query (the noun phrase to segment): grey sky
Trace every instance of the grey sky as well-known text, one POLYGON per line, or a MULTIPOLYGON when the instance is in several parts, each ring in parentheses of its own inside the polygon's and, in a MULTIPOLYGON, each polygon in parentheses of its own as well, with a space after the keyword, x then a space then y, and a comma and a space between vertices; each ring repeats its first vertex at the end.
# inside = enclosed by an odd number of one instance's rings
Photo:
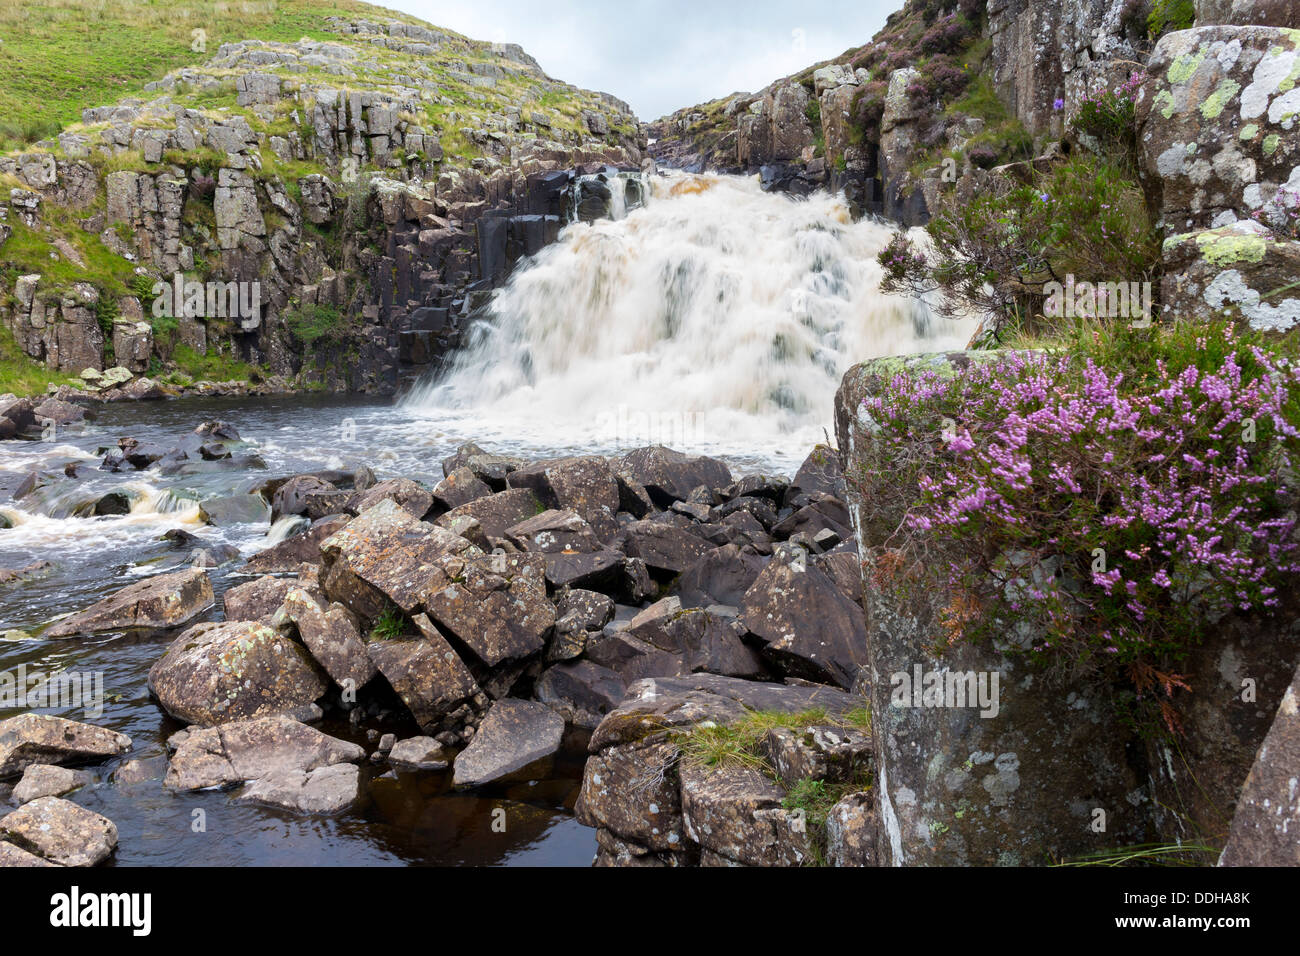
POLYGON ((582 87, 608 92, 628 101, 641 120, 651 120, 674 110, 739 90, 755 91, 772 80, 866 42, 903 0, 820 0, 816 3, 770 0, 724 3, 702 0, 661 0, 655 3, 594 2, 587 0, 473 0, 450 3, 440 0, 374 0, 477 39, 521 44, 551 76, 582 87))

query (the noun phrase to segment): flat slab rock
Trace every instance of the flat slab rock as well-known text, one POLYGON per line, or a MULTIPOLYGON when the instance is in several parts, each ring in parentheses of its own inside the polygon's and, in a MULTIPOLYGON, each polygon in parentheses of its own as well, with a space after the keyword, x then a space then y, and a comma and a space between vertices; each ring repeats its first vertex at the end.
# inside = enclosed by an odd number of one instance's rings
MULTIPOLYGON (((171 757, 164 784, 169 789, 187 791, 226 786, 270 777, 272 781, 257 793, 271 794, 296 785, 300 791, 307 783, 306 777, 321 768, 360 761, 365 756, 361 746, 331 737, 284 715, 224 724, 217 727, 189 730, 171 757)), ((320 778, 312 791, 328 782, 337 783, 336 778, 320 778)))
POLYGON ((97 865, 109 857, 117 845, 118 837, 116 825, 107 818, 58 797, 48 796, 33 800, 0 820, 0 837, 53 863, 64 866, 85 867, 97 865))
POLYGON ((82 612, 55 623, 43 633, 45 638, 60 638, 134 628, 169 628, 181 626, 213 605, 214 597, 210 580, 206 572, 197 568, 187 568, 183 570, 154 576, 126 587, 82 612))
POLYGON ((353 805, 360 797, 360 770, 355 764, 347 763, 321 767, 308 771, 289 769, 273 771, 249 783, 236 797, 236 801, 270 805, 297 812, 325 814, 337 813, 353 805))
POLYGON ((33 764, 58 764, 94 762, 122 754, 131 748, 131 738, 114 731, 54 716, 31 714, 23 714, 0 722, 0 779, 17 775, 33 764))
POLYGON ((564 731, 564 720, 544 704, 533 701, 503 699, 494 704, 483 721, 469 746, 457 756, 454 765, 454 785, 461 787, 475 787, 506 778, 559 751, 564 731))

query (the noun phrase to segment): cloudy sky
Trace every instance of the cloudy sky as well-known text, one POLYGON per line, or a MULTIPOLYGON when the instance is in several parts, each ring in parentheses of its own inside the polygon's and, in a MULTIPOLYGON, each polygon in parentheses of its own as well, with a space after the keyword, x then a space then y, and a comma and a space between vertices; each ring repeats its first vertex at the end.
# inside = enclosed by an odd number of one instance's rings
POLYGON ((381 3, 480 40, 520 43, 552 77, 580 86, 612 93, 629 102, 641 120, 651 120, 674 110, 738 91, 755 91, 775 79, 866 42, 903 0, 820 0, 816 3, 787 0, 749 0, 745 3, 710 0, 662 0, 619 3, 574 0, 376 0, 381 3))

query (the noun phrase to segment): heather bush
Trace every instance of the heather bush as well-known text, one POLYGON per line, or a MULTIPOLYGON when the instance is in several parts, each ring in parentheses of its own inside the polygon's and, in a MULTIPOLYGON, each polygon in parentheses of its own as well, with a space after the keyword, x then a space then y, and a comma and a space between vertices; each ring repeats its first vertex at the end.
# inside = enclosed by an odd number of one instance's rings
POLYGON ((1035 324, 1042 312, 1044 283, 1066 283, 1068 275, 1087 282, 1151 282, 1160 265, 1160 236, 1149 215, 1141 191, 1125 172, 1092 156, 1076 155, 1043 173, 1025 168, 1027 182, 1000 175, 969 197, 954 190, 943 194, 927 226, 930 248, 899 256, 904 237, 896 238, 878 259, 884 273, 881 286, 885 292, 907 294, 940 293, 932 305, 945 316, 989 315, 995 329, 1012 320, 1035 324))
POLYGON ((954 595, 942 618, 949 642, 1009 639, 1017 650, 1075 679, 1127 680, 1150 701, 1159 696, 1167 727, 1178 719, 1168 700, 1183 681, 1178 664, 1203 631, 1226 614, 1271 609, 1300 570, 1292 482, 1300 413, 1300 366, 1255 338, 1241 338, 1226 324, 1148 329, 1088 327, 1068 352, 1010 352, 953 374, 937 370, 899 372, 862 406, 879 431, 861 467, 865 493, 899 530, 877 550, 875 566, 899 588, 934 580, 954 595))
POLYGON ((1104 155, 1118 158, 1127 166, 1137 169, 1137 142, 1134 97, 1147 77, 1143 72, 1133 72, 1125 83, 1113 89, 1101 89, 1090 92, 1081 101, 1072 123, 1073 130, 1096 139, 1096 148, 1104 155))

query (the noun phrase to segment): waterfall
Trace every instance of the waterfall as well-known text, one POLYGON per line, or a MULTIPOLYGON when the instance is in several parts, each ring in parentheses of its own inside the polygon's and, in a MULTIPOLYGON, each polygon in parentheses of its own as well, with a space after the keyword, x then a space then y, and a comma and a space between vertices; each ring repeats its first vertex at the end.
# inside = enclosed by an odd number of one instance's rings
POLYGON ((831 427, 833 396, 847 367, 874 356, 963 347, 971 329, 933 317, 922 303, 881 294, 876 256, 892 232, 878 221, 852 221, 844 202, 825 193, 800 201, 761 191, 756 177, 673 174, 650 179, 648 202, 619 219, 570 224, 555 243, 519 267, 469 332, 467 344, 442 375, 421 383, 404 401, 408 411, 442 419, 457 412, 483 436, 552 436, 552 442, 603 450, 655 441, 699 450, 805 448, 831 427))

